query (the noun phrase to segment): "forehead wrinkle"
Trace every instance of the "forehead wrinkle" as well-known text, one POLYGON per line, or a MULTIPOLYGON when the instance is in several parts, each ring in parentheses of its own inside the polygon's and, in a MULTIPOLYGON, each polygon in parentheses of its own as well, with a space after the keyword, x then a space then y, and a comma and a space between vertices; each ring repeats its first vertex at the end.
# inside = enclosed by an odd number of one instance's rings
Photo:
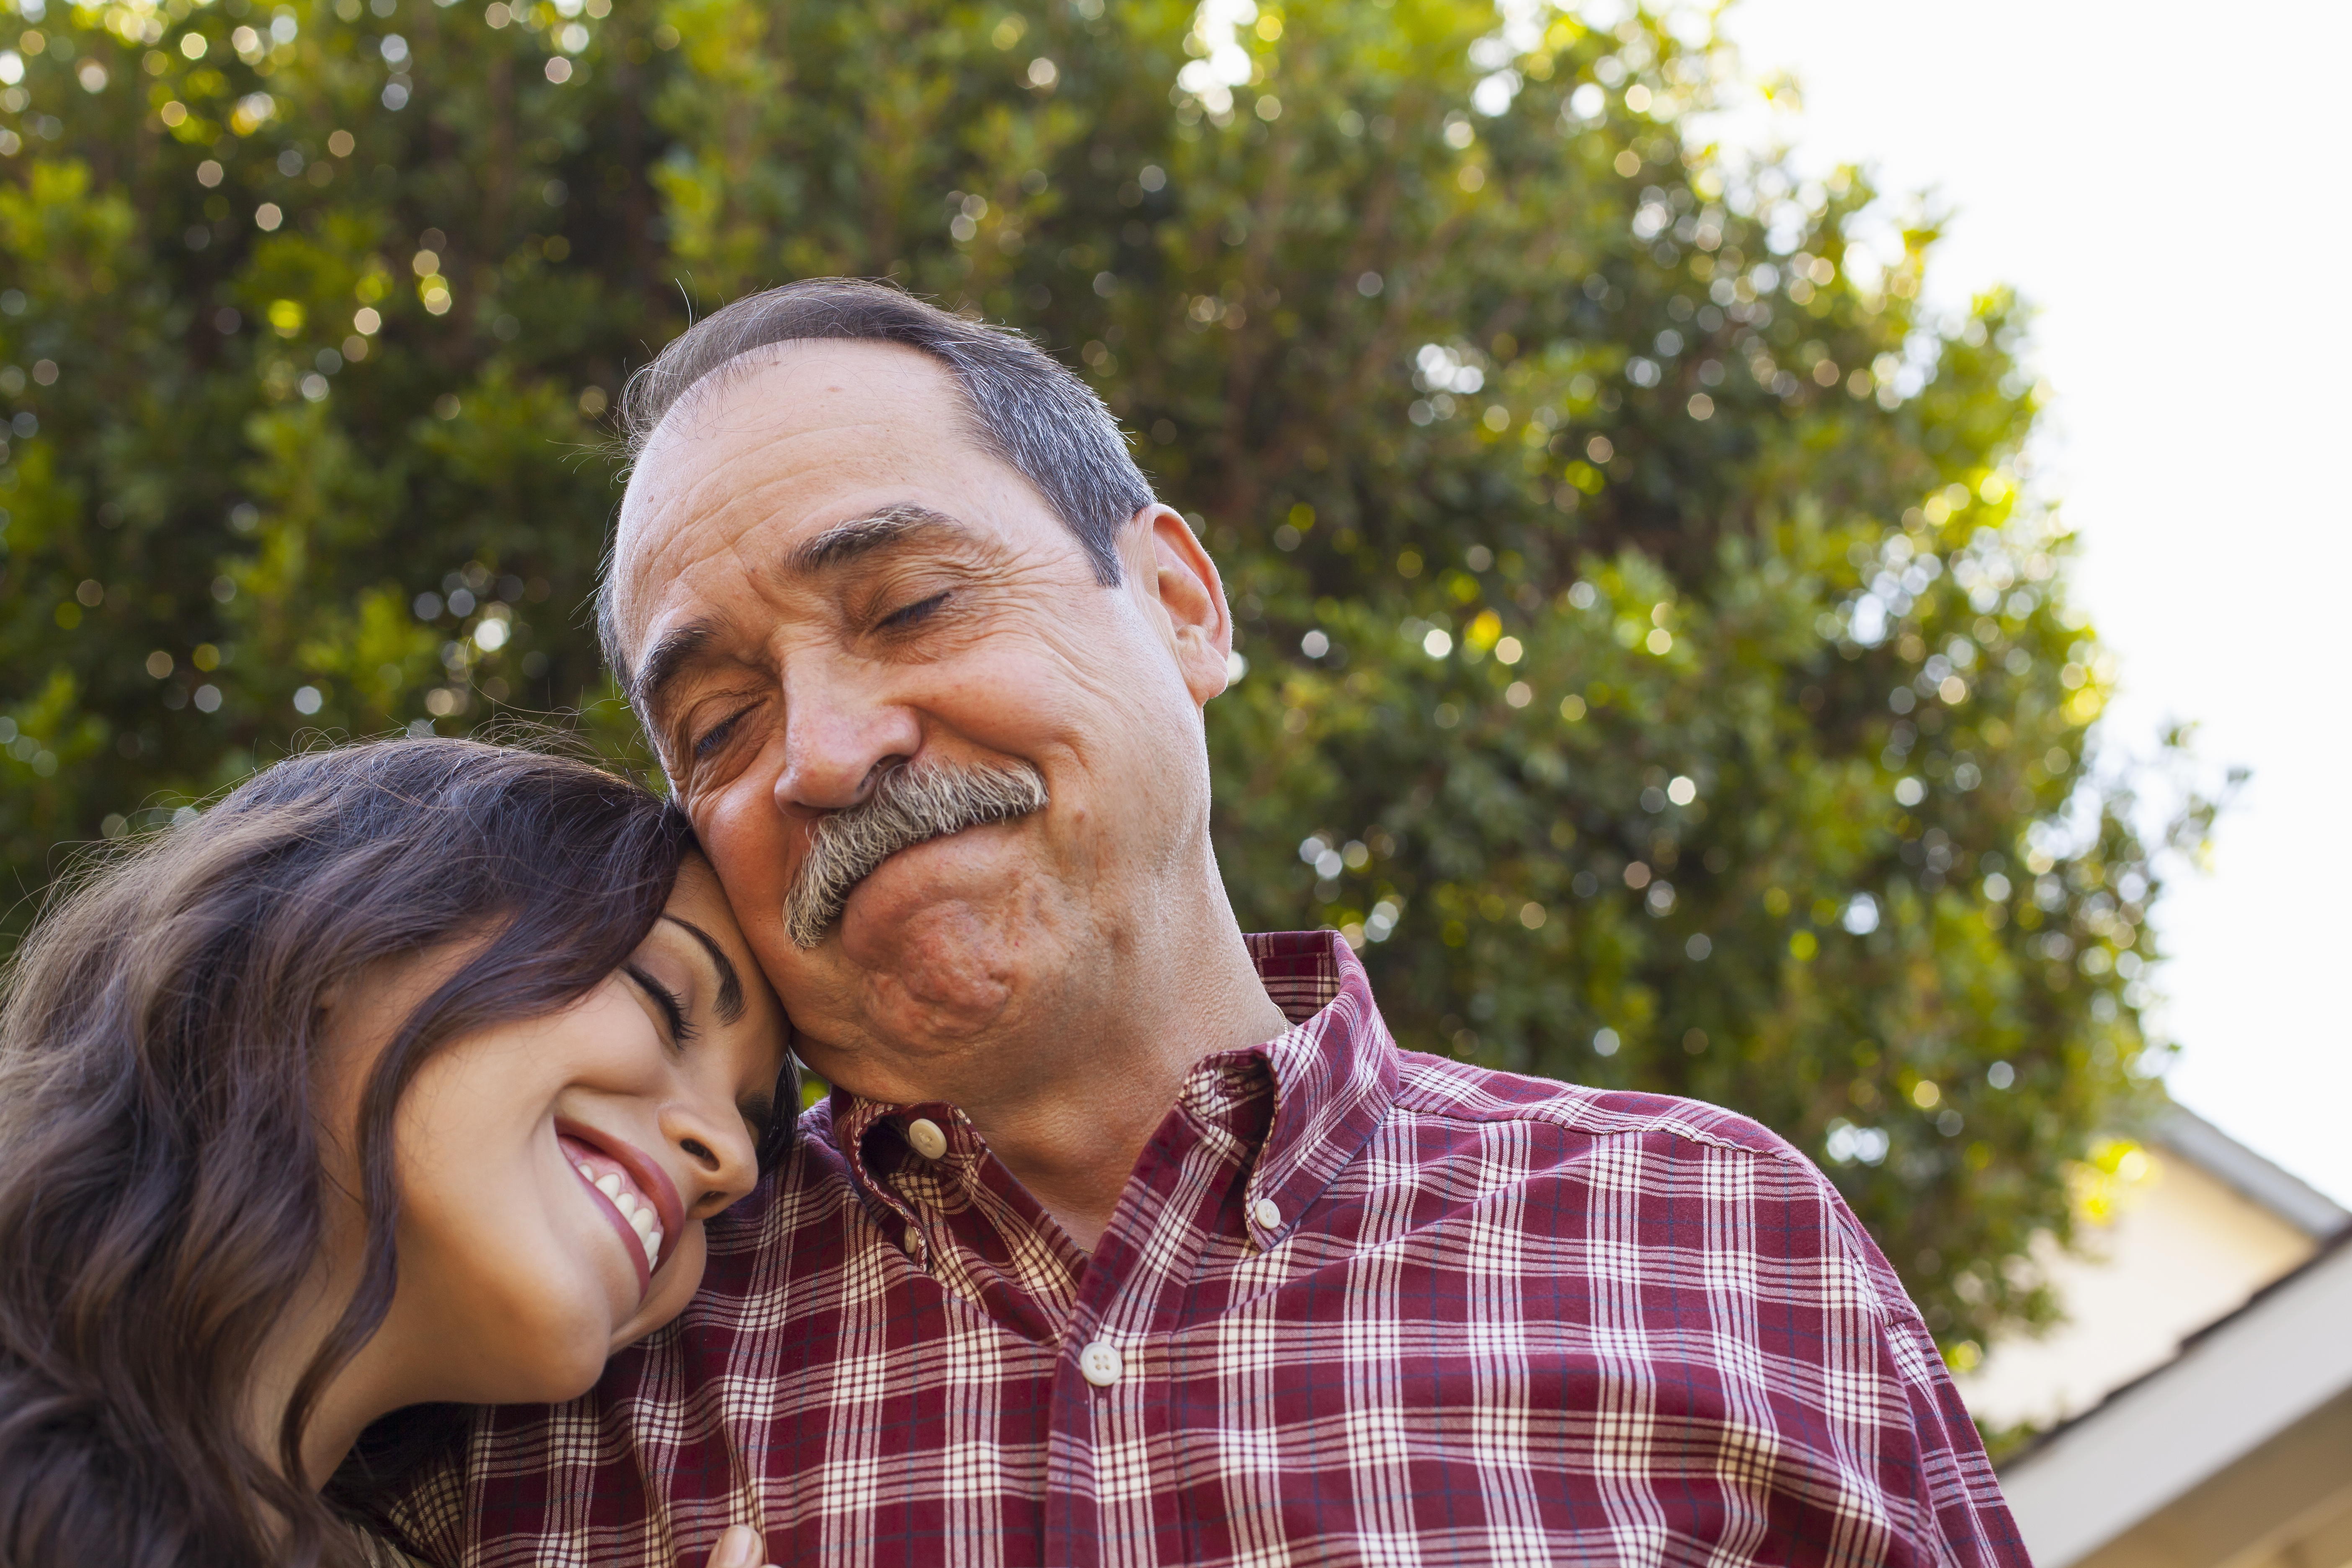
MULTIPOLYGON (((699 600, 699 612, 656 636, 650 653, 643 660, 626 694, 650 726, 659 717, 656 700, 665 688, 674 686, 680 676, 713 659, 714 653, 736 628, 723 611, 699 600)), ((723 542, 724 552, 732 556, 745 581, 754 581, 758 574, 742 549, 745 530, 739 530, 723 542)), ((689 574, 680 570, 671 581, 683 582, 689 574)), ((654 617, 658 625, 663 614, 656 605, 654 617)), ((687 609, 698 608, 698 602, 690 599, 687 609)))
MULTIPOLYGON (((696 464, 689 474, 673 479, 659 469, 686 462, 690 444, 709 447, 715 437, 681 436, 665 443, 664 463, 644 462, 640 469, 653 468, 642 502, 625 497, 616 554, 625 560, 631 579, 640 578, 667 556, 695 556, 718 545, 708 537, 717 533, 740 558, 743 540, 766 523, 798 509, 774 504, 775 492, 792 492, 824 474, 836 440, 848 429, 876 434, 872 450, 887 453, 888 422, 869 419, 851 426, 790 431, 720 448, 715 460, 696 464), (782 456, 783 449, 808 442, 824 442, 815 462, 793 462, 782 456), (762 470, 746 481, 740 471, 748 462, 761 465, 762 470)), ((891 477, 908 479, 903 462, 891 464, 903 471, 891 477)))
MULTIPOLYGON (((656 456, 677 463, 691 447, 720 447, 719 461, 699 468, 671 498, 649 499, 648 505, 662 508, 664 499, 694 510, 697 499, 740 462, 814 439, 833 452, 845 439, 860 442, 868 452, 888 457, 903 446, 910 433, 921 447, 940 444, 967 456, 989 459, 993 453, 968 429, 969 404, 946 367, 899 345, 811 341, 805 343, 768 345, 770 352, 793 347, 818 351, 880 348, 915 362, 926 385, 911 398, 912 408, 875 406, 870 384, 823 384, 813 394, 766 402, 749 395, 767 374, 789 371, 792 355, 780 354, 737 375, 723 373, 754 356, 748 353, 699 382, 688 395, 700 405, 699 416, 675 424, 678 407, 657 426, 639 458, 638 472, 659 467, 656 456), (919 406, 943 397, 954 417, 941 420, 940 408, 919 406), (810 405, 842 404, 827 411, 810 405)), ((822 456, 813 464, 792 464, 744 493, 751 494, 772 484, 794 482, 828 466, 822 456)), ((709 512, 721 514, 734 503, 724 500, 709 512)))
MULTIPOLYGON (((647 505, 660 508, 665 499, 688 503, 739 461, 812 438, 829 444, 863 437, 873 452, 888 455, 911 434, 922 447, 938 444, 985 460, 994 456, 988 443, 976 439, 970 402, 950 368, 916 350, 897 344, 829 340, 797 340, 749 351, 698 381, 656 426, 638 458, 636 477, 677 461, 689 448, 719 447, 725 455, 671 490, 683 493, 663 499, 656 478, 647 505), (866 380, 877 351, 887 363, 916 372, 911 395, 898 396, 866 380), (789 385, 768 396, 756 394, 761 383, 779 374, 793 378, 809 358, 812 386, 789 385), (828 368, 824 362, 845 357, 849 363, 828 368)), ((797 465, 772 482, 789 482, 805 470, 797 465)), ((625 501, 624 527, 635 510, 625 501)))
MULTIPOLYGON (((685 583, 694 568, 719 552, 730 556, 747 584, 761 576, 744 542, 775 510, 756 506, 761 493, 790 483, 790 475, 764 479, 704 511, 694 509, 695 497, 726 469, 723 463, 716 471, 705 473, 681 492, 673 489, 663 510, 678 510, 688 513, 667 531, 667 536, 632 554, 627 581, 634 584, 662 566, 665 556, 672 557, 667 581, 673 585, 685 583), (746 512, 730 526, 730 513, 746 512)), ((652 653, 645 658, 633 683, 631 700, 648 706, 656 690, 709 648, 724 630, 723 618, 707 612, 656 637, 652 653)), ((658 604, 648 606, 658 622, 664 608, 658 604)), ((634 607, 635 593, 624 601, 634 607)))
MULTIPOLYGON (((922 452, 1003 468, 1003 462, 973 440, 965 417, 937 418, 940 412, 969 417, 968 402, 946 368, 917 354, 926 384, 912 410, 854 403, 835 419, 800 425, 794 410, 747 397, 749 386, 785 366, 774 360, 730 384, 711 377, 692 417, 679 423, 666 419, 648 440, 624 502, 615 554, 624 581, 621 624, 626 626, 633 607, 657 622, 663 615, 661 581, 677 584, 717 553, 730 555, 741 581, 778 587, 773 550, 749 542, 773 523, 795 519, 794 492, 836 471, 844 445, 878 461, 883 471, 861 476, 866 484, 924 483, 922 452), (814 443, 814 460, 794 460, 794 447, 805 452, 814 443), (900 449, 910 434, 915 448, 900 449)), ((937 513, 967 546, 993 545, 971 525, 937 513)), ((835 384, 823 391, 856 398, 861 388, 835 384)), ((1027 489, 1028 482, 1007 468, 1004 476, 1027 489)))

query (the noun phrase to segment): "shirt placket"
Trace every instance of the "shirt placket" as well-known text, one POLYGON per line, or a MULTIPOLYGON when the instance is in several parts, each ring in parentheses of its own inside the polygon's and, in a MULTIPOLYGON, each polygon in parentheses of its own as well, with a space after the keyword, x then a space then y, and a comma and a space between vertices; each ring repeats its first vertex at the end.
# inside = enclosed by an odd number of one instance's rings
MULTIPOLYGON (((1185 1100, 1148 1146, 1080 1287, 1055 1375, 1044 1563, 1122 1568, 1182 1561, 1182 1524, 1171 1482, 1166 1377, 1169 1337, 1185 1326, 1178 1304, 1199 1274, 1213 1234, 1201 1221, 1209 1198, 1193 1161, 1202 1152, 1200 1126, 1230 1111, 1235 1085, 1229 1068, 1204 1065, 1187 1087, 1185 1100)), ((1261 1247, 1274 1238, 1244 1194, 1239 1244, 1261 1247)), ((1246 1163, 1253 1151, 1235 1148, 1214 1159, 1208 1187, 1233 1180, 1234 1162, 1246 1163)))

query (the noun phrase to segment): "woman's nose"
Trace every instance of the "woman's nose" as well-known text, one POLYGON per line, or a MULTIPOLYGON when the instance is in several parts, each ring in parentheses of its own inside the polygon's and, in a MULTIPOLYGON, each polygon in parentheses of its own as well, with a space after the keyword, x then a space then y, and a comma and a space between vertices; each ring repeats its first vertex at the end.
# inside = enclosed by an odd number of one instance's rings
POLYGON ((749 1194, 757 1181, 757 1154, 751 1134, 733 1103, 695 1095, 671 1100, 661 1112, 661 1129, 666 1142, 685 1157, 693 1180, 686 1194, 690 1216, 706 1218, 749 1194))

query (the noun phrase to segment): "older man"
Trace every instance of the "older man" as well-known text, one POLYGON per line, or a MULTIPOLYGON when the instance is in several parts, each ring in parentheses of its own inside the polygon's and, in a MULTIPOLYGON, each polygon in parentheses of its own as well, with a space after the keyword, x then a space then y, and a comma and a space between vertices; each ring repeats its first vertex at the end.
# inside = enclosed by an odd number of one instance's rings
POLYGON ((428 1554, 481 1563, 697 1562, 728 1524, 756 1526, 775 1561, 855 1563, 2025 1563, 1973 1430, 1902 1288, 1830 1185, 1778 1138, 1710 1107, 1521 1079, 1399 1049, 1357 959, 1334 933, 1244 936, 1219 879, 1201 709, 1225 686, 1233 630, 1217 568, 1181 516, 1155 500, 1108 415, 1081 383, 1029 343, 870 284, 821 279, 745 299, 691 328, 633 384, 626 407, 636 451, 603 605, 607 649, 815 1068, 835 1087, 784 1170, 713 1229, 706 1289, 677 1326, 616 1359, 596 1393, 574 1406, 488 1415, 463 1458, 414 1494, 411 1530, 428 1554))

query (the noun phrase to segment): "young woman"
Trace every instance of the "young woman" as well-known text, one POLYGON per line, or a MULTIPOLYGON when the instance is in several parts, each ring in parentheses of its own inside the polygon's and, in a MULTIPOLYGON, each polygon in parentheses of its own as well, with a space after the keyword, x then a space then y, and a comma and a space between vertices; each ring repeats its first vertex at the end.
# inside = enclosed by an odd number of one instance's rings
POLYGON ((197 819, 106 861, 50 908, 12 960, 0 997, 0 1564, 9 1568, 368 1563, 376 1500, 406 1465, 456 1436, 467 1405, 569 1400, 591 1387, 610 1352, 673 1319, 700 1280, 703 1222, 742 1195, 783 1151, 795 1111, 782 1017, 681 818, 654 795, 579 762, 455 741, 394 741, 304 756, 261 772, 197 819))

